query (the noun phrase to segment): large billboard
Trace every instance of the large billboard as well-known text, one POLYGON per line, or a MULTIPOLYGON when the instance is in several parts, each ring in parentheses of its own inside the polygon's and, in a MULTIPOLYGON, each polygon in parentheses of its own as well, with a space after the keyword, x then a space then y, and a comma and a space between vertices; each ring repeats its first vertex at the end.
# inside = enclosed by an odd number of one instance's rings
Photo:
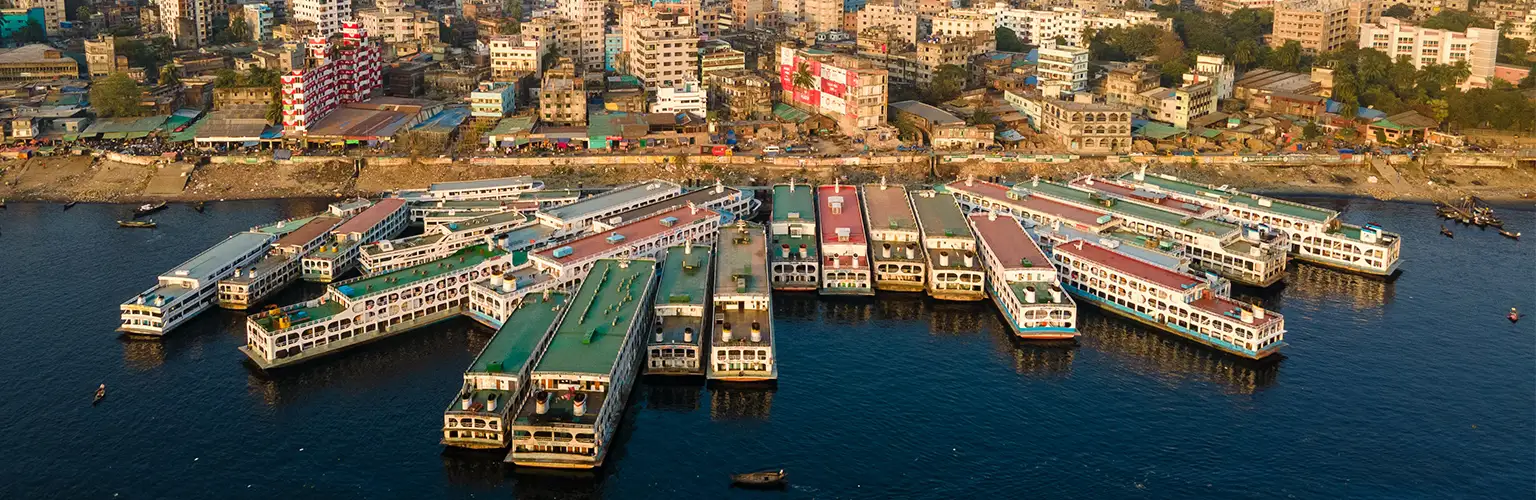
POLYGON ((846 114, 846 102, 840 97, 823 93, 820 98, 820 103, 819 108, 823 114, 827 114, 834 113, 838 115, 846 114))

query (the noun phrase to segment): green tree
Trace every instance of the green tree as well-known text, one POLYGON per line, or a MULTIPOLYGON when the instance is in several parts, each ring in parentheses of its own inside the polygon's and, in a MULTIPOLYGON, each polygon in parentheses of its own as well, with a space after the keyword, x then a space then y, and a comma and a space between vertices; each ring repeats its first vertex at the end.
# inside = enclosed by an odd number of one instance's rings
POLYGON ((936 104, 954 99, 963 91, 968 75, 965 69, 959 66, 951 64, 946 64, 938 67, 929 85, 928 92, 928 98, 929 104, 936 104))
POLYGON ((1527 89, 1536 88, 1536 65, 1530 67, 1526 76, 1519 81, 1518 88, 1523 89, 1527 89))
POLYGON ((810 89, 815 83, 815 77, 810 73, 809 65, 803 64, 797 68, 795 73, 792 77, 792 84, 794 88, 805 89, 810 89))
POLYGON ((127 117, 138 116, 143 112, 140 104, 143 90, 136 82, 123 73, 114 73, 105 78, 92 83, 90 88, 89 97, 91 106, 100 117, 127 117))
POLYGON ((243 17, 233 17, 230 22, 230 31, 233 39, 237 42, 249 41, 252 38, 250 26, 243 17))
POLYGON ((1314 122, 1308 122, 1303 128, 1303 138, 1306 140, 1311 140, 1315 139, 1321 135, 1321 131, 1314 122))
POLYGON ((1406 20, 1410 18, 1414 15, 1414 9, 1406 4, 1398 3, 1388 8, 1382 12, 1382 16, 1396 18, 1402 20, 1406 20))
POLYGON ((991 124, 996 121, 996 117, 992 112, 980 109, 978 109, 967 119, 967 123, 971 125, 991 124))
POLYGON ((995 30, 995 35, 997 50, 1008 52, 1022 52, 1026 51, 1025 45, 1013 30, 1005 27, 997 27, 995 30))
POLYGON ((1234 50, 1233 57, 1233 62, 1238 68, 1246 70, 1250 68, 1260 60, 1261 53, 1259 44, 1253 40, 1243 40, 1238 42, 1234 50))
POLYGON ((38 43, 47 41, 47 36, 43 26, 35 20, 29 19, 27 23, 17 35, 17 40, 23 43, 38 43))
POLYGON ((1301 48, 1299 42, 1295 40, 1288 40, 1281 47, 1270 52, 1269 56, 1264 66, 1273 69, 1284 71, 1301 71, 1302 59, 1301 48))
POLYGON ((1419 26, 1428 29, 1436 29, 1460 32, 1464 31, 1469 27, 1494 28, 1493 22, 1464 11, 1449 9, 1445 9, 1424 20, 1419 26))
POLYGON ((85 21, 90 19, 94 13, 94 11, 90 5, 80 5, 75 12, 75 20, 81 21, 85 21))
POLYGON ((158 74, 158 85, 175 85, 180 83, 179 67, 168 64, 160 67, 158 74))
POLYGON ((1526 39, 1518 38, 1510 38, 1501 33, 1499 37, 1498 48, 1497 61, 1501 63, 1521 64, 1529 61, 1528 53, 1531 48, 1531 41, 1526 39))

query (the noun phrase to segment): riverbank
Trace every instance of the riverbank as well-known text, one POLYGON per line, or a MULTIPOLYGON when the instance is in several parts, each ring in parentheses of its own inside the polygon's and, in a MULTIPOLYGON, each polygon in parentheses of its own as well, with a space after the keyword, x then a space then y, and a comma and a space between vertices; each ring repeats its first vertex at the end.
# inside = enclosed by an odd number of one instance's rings
MULTIPOLYGON (((1135 168, 1132 164, 1092 160, 1051 163, 1000 163, 976 161, 932 164, 922 160, 880 165, 837 165, 793 167, 763 163, 720 164, 677 162, 637 165, 563 165, 517 166, 461 162, 450 165, 431 165, 415 162, 357 167, 349 158, 305 163, 216 163, 196 166, 186 163, 140 165, 84 156, 65 156, 0 161, 0 198, 18 201, 71 201, 118 203, 369 196, 396 189, 423 188, 431 183, 521 175, 536 176, 552 187, 615 185, 652 178, 719 180, 731 185, 765 185, 790 179, 812 182, 887 182, 916 185, 970 176, 1019 181, 1035 176, 1060 179, 1087 174, 1116 175, 1135 168)), ((1521 167, 1505 168, 1450 166, 1431 161, 1414 161, 1388 166, 1395 180, 1371 163, 1297 166, 1257 166, 1244 164, 1152 163, 1149 170, 1213 184, 1277 194, 1363 196, 1389 200, 1428 201, 1474 195, 1493 201, 1522 202, 1536 198, 1536 170, 1521 167)))

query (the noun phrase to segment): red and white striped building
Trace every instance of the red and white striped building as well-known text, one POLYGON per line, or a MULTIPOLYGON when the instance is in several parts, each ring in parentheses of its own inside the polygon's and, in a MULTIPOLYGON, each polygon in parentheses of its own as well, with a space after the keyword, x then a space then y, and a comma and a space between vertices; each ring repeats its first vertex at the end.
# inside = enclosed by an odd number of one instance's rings
POLYGON ((304 69, 296 69, 282 76, 282 121, 285 131, 303 133, 332 111, 343 104, 366 100, 374 90, 382 86, 382 66, 379 46, 368 39, 367 33, 358 22, 343 22, 340 42, 334 46, 325 37, 310 37, 307 44, 308 54, 304 69))

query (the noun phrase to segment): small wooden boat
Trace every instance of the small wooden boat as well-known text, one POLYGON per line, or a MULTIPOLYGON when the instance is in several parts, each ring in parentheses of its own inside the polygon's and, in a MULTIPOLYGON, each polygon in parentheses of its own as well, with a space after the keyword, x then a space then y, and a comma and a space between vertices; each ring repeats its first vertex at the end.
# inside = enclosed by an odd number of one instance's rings
POLYGON ((1 198, 0 199, 0 209, 2 209, 6 208, 6 203, 5 199, 1 198))
POLYGON ((101 384, 98 388, 95 394, 92 404, 93 406, 99 403, 104 399, 106 395, 106 391, 105 384, 101 384))
POLYGON ((1449 238, 1454 238, 1454 233, 1443 225, 1440 229, 1440 233, 1445 236, 1449 238))
POLYGON ((70 202, 66 202, 63 206, 63 210, 68 210, 73 207, 79 202, 76 201, 68 201, 70 202))
POLYGON ((739 474, 733 474, 731 477, 733 484, 741 486, 754 487, 763 487, 778 486, 783 484, 787 475, 783 469, 739 474))
POLYGON ((158 225, 153 220, 141 221, 127 221, 119 220, 117 222, 121 228, 154 228, 158 225))
POLYGON ((1499 234, 1507 238, 1515 240, 1519 240, 1522 233, 1518 232, 1513 232, 1503 229, 1499 229, 1499 234))
POLYGON ((167 206, 166 201, 154 204, 144 204, 135 209, 133 216, 138 217, 150 214, 165 209, 167 206))
POLYGON ((1521 318, 1516 308, 1512 307, 1510 312, 1507 317, 1511 323, 1516 323, 1521 318))
POLYGON ((199 213, 203 213, 205 208, 205 202, 197 202, 193 207, 194 210, 199 213))

